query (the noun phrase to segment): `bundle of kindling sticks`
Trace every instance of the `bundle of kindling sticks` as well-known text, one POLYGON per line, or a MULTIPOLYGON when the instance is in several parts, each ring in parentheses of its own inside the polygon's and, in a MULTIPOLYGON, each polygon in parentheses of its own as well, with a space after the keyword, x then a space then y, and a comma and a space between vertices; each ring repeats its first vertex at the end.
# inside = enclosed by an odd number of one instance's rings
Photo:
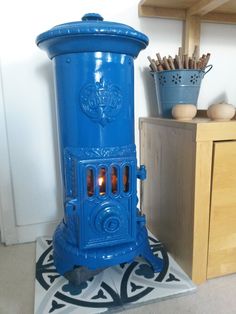
POLYGON ((161 57, 160 53, 156 53, 156 55, 157 59, 153 59, 149 56, 147 57, 150 63, 149 67, 150 67, 151 71, 155 72, 158 71, 170 70, 181 69, 205 69, 209 61, 210 57, 210 53, 204 54, 200 57, 199 56, 199 47, 197 46, 196 45, 193 53, 191 57, 187 54, 183 54, 183 50, 181 46, 180 48, 179 46, 178 53, 173 59, 170 55, 167 58, 166 56, 162 58, 161 57))

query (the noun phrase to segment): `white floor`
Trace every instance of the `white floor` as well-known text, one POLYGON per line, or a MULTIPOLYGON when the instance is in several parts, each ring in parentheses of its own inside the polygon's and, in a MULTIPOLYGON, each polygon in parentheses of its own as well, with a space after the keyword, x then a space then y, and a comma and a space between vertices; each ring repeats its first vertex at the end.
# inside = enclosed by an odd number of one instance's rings
MULTIPOLYGON (((6 247, 0 244, 0 314, 32 314, 34 306, 34 290, 35 268, 35 243, 20 245, 6 247)), ((126 311, 121 313, 132 314, 162 314, 236 314, 236 274, 227 276, 211 280, 199 286, 197 292, 190 295, 180 297, 167 300, 126 311)))

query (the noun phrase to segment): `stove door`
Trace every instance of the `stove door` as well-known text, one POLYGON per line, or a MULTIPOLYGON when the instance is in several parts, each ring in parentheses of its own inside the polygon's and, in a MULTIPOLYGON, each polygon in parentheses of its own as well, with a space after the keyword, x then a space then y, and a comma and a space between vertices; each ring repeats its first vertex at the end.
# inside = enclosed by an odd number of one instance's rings
POLYGON ((135 241, 136 213, 137 198, 136 195, 136 158, 127 158, 125 160, 114 159, 82 161, 79 162, 78 177, 82 179, 83 183, 80 187, 80 196, 79 196, 81 207, 79 210, 80 222, 80 237, 79 242, 81 248, 87 248, 104 247, 127 242, 135 241))

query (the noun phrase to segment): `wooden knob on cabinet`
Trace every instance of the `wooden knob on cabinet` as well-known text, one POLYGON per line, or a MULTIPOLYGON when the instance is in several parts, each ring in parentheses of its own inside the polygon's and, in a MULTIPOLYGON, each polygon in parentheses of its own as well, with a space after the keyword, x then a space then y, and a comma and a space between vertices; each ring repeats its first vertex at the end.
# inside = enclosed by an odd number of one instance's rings
POLYGON ((196 115, 197 111, 197 107, 195 105, 191 104, 176 104, 172 109, 172 116, 177 120, 185 121, 189 121, 193 119, 196 115))

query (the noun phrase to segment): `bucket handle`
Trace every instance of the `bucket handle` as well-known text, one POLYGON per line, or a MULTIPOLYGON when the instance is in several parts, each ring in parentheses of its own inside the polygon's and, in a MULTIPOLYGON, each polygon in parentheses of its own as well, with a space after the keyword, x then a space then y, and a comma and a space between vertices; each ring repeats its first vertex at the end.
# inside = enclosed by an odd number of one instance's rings
POLYGON ((213 65, 207 65, 203 70, 202 68, 203 76, 203 77, 212 69, 213 65), (207 71, 204 70, 208 69, 207 70, 207 71))

